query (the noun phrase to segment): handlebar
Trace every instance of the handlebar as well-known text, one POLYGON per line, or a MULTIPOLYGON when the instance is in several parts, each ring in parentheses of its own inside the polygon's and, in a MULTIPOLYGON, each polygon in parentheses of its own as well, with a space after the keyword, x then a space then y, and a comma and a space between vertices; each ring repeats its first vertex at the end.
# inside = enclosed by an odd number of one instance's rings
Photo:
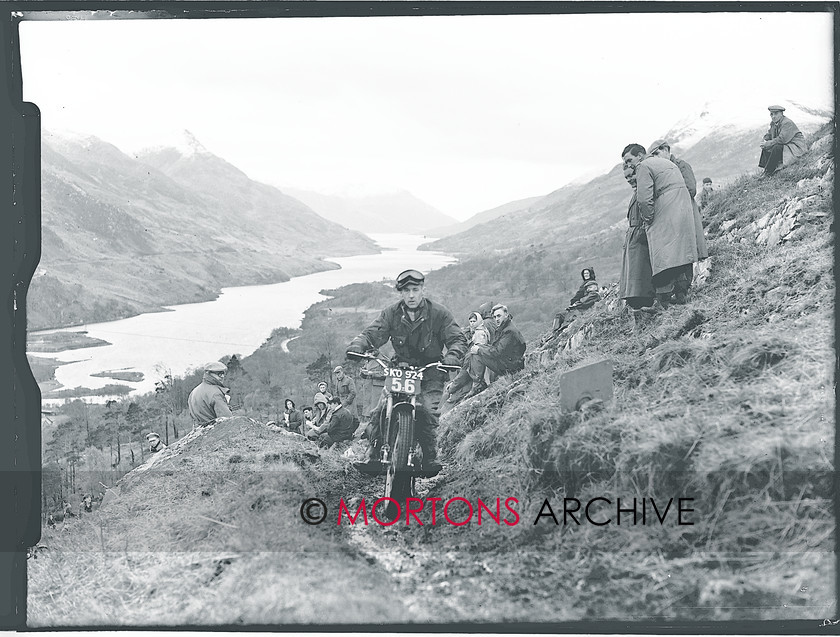
MULTIPOLYGON (((374 354, 366 353, 346 352, 347 356, 376 361, 383 369, 388 369, 388 364, 384 362, 374 354)), ((445 371, 459 371, 461 366, 445 365, 440 362, 442 361, 435 361, 419 368, 420 371, 424 371, 429 368, 433 367, 445 371)))

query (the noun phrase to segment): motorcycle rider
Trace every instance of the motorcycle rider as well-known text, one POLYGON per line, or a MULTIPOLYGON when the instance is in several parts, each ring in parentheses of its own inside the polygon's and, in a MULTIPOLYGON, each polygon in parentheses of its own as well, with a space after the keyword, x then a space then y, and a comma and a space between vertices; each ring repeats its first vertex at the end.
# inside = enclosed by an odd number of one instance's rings
MULTIPOLYGON (((361 354, 380 347, 390 339, 395 352, 393 362, 421 366, 441 360, 444 365, 460 366, 468 345, 465 337, 450 311, 438 303, 425 298, 425 276, 417 270, 409 269, 399 274, 396 279, 396 289, 400 292, 402 300, 384 309, 378 318, 358 336, 352 340, 347 349, 348 358, 351 353, 361 354)), ((416 438, 423 451, 423 472, 434 476, 442 467, 438 461, 435 431, 444 382, 447 378, 447 373, 434 367, 424 371, 415 412, 416 438)), ((384 405, 379 405, 372 411, 369 432, 369 445, 364 462, 354 464, 360 471, 376 473, 380 470, 379 451, 382 444, 382 417, 384 405)))

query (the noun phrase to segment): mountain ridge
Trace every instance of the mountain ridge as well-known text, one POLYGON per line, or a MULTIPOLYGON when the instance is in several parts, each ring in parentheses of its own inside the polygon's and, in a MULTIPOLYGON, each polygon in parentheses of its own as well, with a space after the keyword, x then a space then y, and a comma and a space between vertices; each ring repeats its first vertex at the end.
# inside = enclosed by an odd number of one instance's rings
POLYGON ((322 218, 304 204, 266 184, 252 181, 244 172, 208 151, 182 153, 174 148, 145 151, 133 157, 93 135, 62 136, 45 130, 42 136, 42 256, 27 295, 29 329, 67 326, 122 318, 180 303, 213 300, 223 287, 279 282, 295 276, 337 267, 322 257, 379 252, 375 243, 367 237, 322 218))
POLYGON ((325 218, 354 230, 370 233, 385 233, 392 232, 418 234, 429 234, 432 227, 457 223, 457 221, 406 190, 375 194, 353 195, 332 195, 291 187, 285 187, 280 190, 302 201, 325 218))
MULTIPOLYGON (((621 164, 617 163, 606 172, 582 184, 570 183, 550 193, 523 210, 512 212, 504 219, 481 223, 460 234, 451 235, 423 245, 421 249, 441 250, 458 253, 486 253, 509 250, 512 246, 544 245, 555 244, 562 250, 570 238, 619 226, 626 213, 626 204, 630 197, 630 190, 623 177, 621 164), (558 229, 562 229, 562 238, 555 240, 558 229)), ((729 104, 718 114, 712 114, 707 104, 697 113, 687 116, 669 128, 664 138, 671 141, 673 154, 692 165, 698 183, 706 176, 710 176, 717 187, 730 182, 746 171, 757 167, 759 153, 758 144, 769 126, 769 121, 761 124, 759 115, 735 116, 738 110, 729 104)), ((792 118, 806 136, 816 131, 832 117, 832 113, 815 108, 803 107, 794 102, 784 101, 792 118)), ((644 146, 652 140, 635 140, 644 146)), ((622 149, 616 148, 616 157, 622 149)))

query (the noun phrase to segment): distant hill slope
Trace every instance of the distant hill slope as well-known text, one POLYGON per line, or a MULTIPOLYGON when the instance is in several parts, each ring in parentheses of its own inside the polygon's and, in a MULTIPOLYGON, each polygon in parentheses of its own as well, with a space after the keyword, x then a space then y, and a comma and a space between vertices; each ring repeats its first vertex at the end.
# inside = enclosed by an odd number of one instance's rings
POLYGON ((213 299, 222 286, 279 282, 293 276, 331 268, 320 257, 377 252, 376 245, 365 236, 323 219, 304 204, 267 185, 252 181, 235 167, 205 150, 192 138, 180 148, 159 149, 131 158, 114 146, 95 137, 64 136, 45 132, 42 141, 42 257, 28 296, 29 329, 108 320, 154 310, 166 305, 213 299))
MULTIPOLYGON (((555 244, 562 250, 570 240, 577 242, 589 236, 623 225, 630 192, 618 163, 609 172, 583 184, 572 184, 556 190, 523 210, 511 213, 505 218, 471 227, 469 231, 443 238, 425 245, 428 249, 477 254, 507 250, 532 244, 545 246, 555 244)), ((682 120, 664 135, 672 144, 672 153, 692 164, 698 183, 707 175, 718 185, 730 182, 739 175, 757 168, 759 153, 758 145, 770 124, 765 111, 752 114, 747 118, 728 111, 726 106, 706 106, 699 114, 682 120)), ((812 109, 786 101, 787 113, 807 137, 832 117, 830 112, 812 109)), ((647 139, 629 140, 646 145, 653 141, 647 139)), ((624 144, 619 144, 615 150, 617 160, 624 144)))
POLYGON ((459 223, 430 229, 427 234, 434 236, 444 237, 466 231, 475 226, 481 223, 488 222, 501 216, 525 210, 531 205, 540 201, 543 197, 532 197, 514 201, 476 214, 464 221, 459 223))
POLYGON ((293 188, 283 188, 283 191, 305 203, 323 217, 348 228, 368 233, 410 232, 416 234, 430 234, 430 228, 458 223, 455 219, 443 213, 407 191, 359 196, 347 196, 327 195, 311 191, 293 188))

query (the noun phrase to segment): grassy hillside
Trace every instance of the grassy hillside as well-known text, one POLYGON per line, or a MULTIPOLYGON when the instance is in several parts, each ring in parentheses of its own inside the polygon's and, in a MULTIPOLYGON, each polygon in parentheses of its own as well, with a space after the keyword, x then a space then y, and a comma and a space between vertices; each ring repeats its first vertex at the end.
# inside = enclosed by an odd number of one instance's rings
MULTIPOLYGON (((826 129, 805 158, 768 180, 746 175, 723 191, 706 215, 711 260, 708 277, 696 284, 690 301, 635 327, 613 296, 573 321, 564 337, 539 349, 532 339, 526 369, 444 415, 438 431, 445 471, 435 479, 419 481, 419 497, 484 499, 515 497, 519 523, 431 524, 425 510, 423 524, 361 527, 335 524, 340 498, 353 503, 378 497, 382 481, 361 478, 344 458, 240 416, 223 422, 194 441, 186 437, 150 469, 129 474, 99 511, 58 531, 46 530, 38 559, 29 561, 29 621, 32 626, 126 624, 301 623, 621 620, 631 622, 835 618, 834 421, 833 136, 826 129), (572 368, 605 358, 614 362, 614 399, 571 414, 561 409, 561 376, 572 368), (575 524, 563 515, 564 498, 595 502, 592 519, 616 518, 616 512, 594 498, 656 501, 659 513, 674 499, 663 524, 656 521, 648 503, 646 525, 631 524, 632 514, 621 513, 620 524, 575 524), (312 527, 299 519, 302 500, 319 496, 331 511, 328 523, 312 527), (558 519, 538 517, 547 499, 558 519), (677 498, 685 498, 684 523, 678 525, 677 498)), ((316 323, 343 313, 361 322, 366 309, 334 301, 307 316, 316 323)), ((467 517, 463 502, 449 513, 459 522, 467 517)), ((460 285, 473 281, 475 272, 465 268, 460 285)))
MULTIPOLYGON (((805 160, 767 180, 747 176, 731 186, 709 211, 707 231, 712 251, 711 275, 687 306, 675 308, 634 333, 628 316, 618 309, 596 308, 570 328, 590 335, 575 349, 550 352, 529 364, 514 393, 506 382, 444 417, 440 434, 451 454, 448 480, 434 491, 441 498, 467 493, 526 493, 534 511, 545 497, 556 503, 564 497, 694 497, 694 526, 660 528, 571 526, 523 529, 515 538, 499 530, 471 547, 487 553, 517 546, 552 572, 549 578, 520 583, 522 594, 540 597, 548 588, 580 617, 752 619, 821 617, 835 611, 833 482, 834 419, 832 322, 834 306, 832 199, 834 173, 831 135, 825 135, 805 160), (557 392, 560 376, 575 365, 603 358, 614 360, 615 400, 606 410, 594 413, 561 414, 557 392)), ((518 570, 509 559, 494 559, 488 564, 501 578, 518 570)), ((429 543, 455 542, 456 531, 442 526, 433 530, 429 543)))

